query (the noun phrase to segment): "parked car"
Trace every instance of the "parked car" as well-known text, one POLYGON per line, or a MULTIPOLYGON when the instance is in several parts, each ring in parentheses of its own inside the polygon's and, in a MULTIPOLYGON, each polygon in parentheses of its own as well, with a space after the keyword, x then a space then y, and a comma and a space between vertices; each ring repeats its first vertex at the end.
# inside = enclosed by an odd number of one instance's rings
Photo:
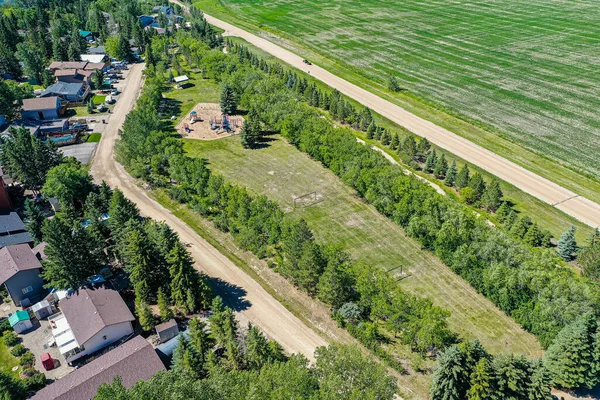
POLYGON ((100 104, 97 108, 97 109, 99 112, 103 112, 107 110, 107 108, 105 104, 100 104))
POLYGON ((119 93, 118 89, 115 88, 111 90, 110 93, 110 94, 114 96, 114 95, 118 95, 119 93))
POLYGON ((309 61, 305 59, 304 58, 303 62, 308 65, 312 65, 313 64, 309 61))

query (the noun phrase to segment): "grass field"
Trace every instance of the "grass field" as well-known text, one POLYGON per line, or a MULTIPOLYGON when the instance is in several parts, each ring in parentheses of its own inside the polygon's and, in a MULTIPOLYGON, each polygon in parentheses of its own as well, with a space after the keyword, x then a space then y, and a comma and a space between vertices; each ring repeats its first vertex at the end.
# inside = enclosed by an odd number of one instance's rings
POLYGON ((3 339, 4 338, 0 337, 0 371, 4 372, 15 377, 18 377, 18 372, 12 371, 12 368, 19 365, 18 359, 13 356, 10 352, 10 348, 5 344, 3 339))
POLYGON ((599 102, 593 88, 600 79, 593 66, 596 59, 594 44, 600 37, 597 21, 600 4, 589 0, 574 3, 555 1, 550 2, 517 0, 507 4, 487 1, 450 3, 437 0, 381 1, 301 1, 199 0, 195 4, 207 12, 253 31, 271 31, 284 39, 269 38, 337 74, 420 115, 595 201, 600 201, 598 152, 600 148, 600 121, 594 114, 599 102), (381 85, 389 71, 399 77, 407 91, 393 95, 381 85))
POLYGON ((450 326, 466 338, 478 338, 493 352, 511 351, 531 355, 541 355, 541 349, 535 338, 521 329, 515 322, 495 308, 488 300, 478 294, 464 280, 453 273, 434 256, 421 249, 419 244, 406 236, 400 227, 379 214, 374 208, 364 203, 353 190, 347 187, 332 173, 281 139, 277 139, 264 149, 252 151, 241 149, 238 136, 214 141, 185 140, 185 149, 191 156, 207 158, 211 169, 223 174, 232 182, 249 187, 254 193, 263 193, 275 200, 295 218, 305 218, 320 240, 342 245, 353 257, 386 269, 403 265, 414 275, 402 281, 402 286, 417 295, 431 298, 435 303, 451 311, 450 326), (309 207, 293 210, 293 198, 315 190, 322 201, 309 207))
POLYGON ((167 102, 168 110, 168 115, 175 115, 178 119, 189 112, 200 99, 205 102, 219 102, 220 96, 218 88, 214 81, 202 78, 200 73, 193 72, 189 70, 185 72, 190 79, 182 89, 175 89, 174 87, 165 93, 165 97, 170 100, 167 102))

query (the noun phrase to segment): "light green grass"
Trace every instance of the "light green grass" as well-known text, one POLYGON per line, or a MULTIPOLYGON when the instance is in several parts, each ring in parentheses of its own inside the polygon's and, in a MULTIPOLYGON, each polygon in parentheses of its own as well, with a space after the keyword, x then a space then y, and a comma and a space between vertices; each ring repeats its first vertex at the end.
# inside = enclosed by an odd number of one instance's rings
POLYGON ((0 336, 0 371, 7 373, 15 377, 18 377, 18 371, 12 371, 12 368, 19 365, 18 359, 13 356, 10 352, 10 348, 4 343, 4 339, 0 336))
POLYGON ((431 298, 436 304, 451 311, 450 327, 464 338, 479 338, 485 346, 495 353, 509 351, 531 355, 541 355, 541 349, 536 339, 524 331, 511 319, 498 310, 494 306, 430 253, 423 251, 418 243, 407 237, 400 227, 381 215, 371 206, 366 204, 354 191, 343 184, 335 175, 283 140, 278 138, 266 148, 252 151, 241 149, 238 136, 212 141, 185 140, 185 149, 191 156, 207 158, 211 169, 224 175, 232 182, 249 188, 256 193, 263 193, 279 203, 294 218, 305 218, 319 240, 330 243, 339 244, 355 258, 388 270, 401 264, 414 275, 400 284, 406 289, 420 296, 431 298), (309 207, 293 210, 293 197, 316 191, 321 201, 309 207))
POLYGON ((172 104, 168 104, 169 108, 169 115, 175 115, 178 119, 189 112, 200 101, 218 103, 220 98, 218 86, 211 80, 202 78, 200 72, 186 71, 186 75, 191 79, 186 83, 186 87, 182 89, 175 89, 173 84, 170 89, 165 94, 165 98, 173 100, 172 104))
POLYGON ((106 96, 104 95, 95 95, 94 94, 93 99, 94 104, 99 105, 105 102, 106 100, 106 96))
POLYGON ((91 133, 87 138, 86 142, 99 142, 101 138, 101 134, 99 133, 91 133))
POLYGON ((572 3, 516 0, 509 8, 505 4, 485 1, 474 3, 450 3, 433 0, 399 2, 370 0, 314 1, 291 0, 286 2, 237 0, 201 0, 194 3, 203 10, 253 32, 272 31, 284 39, 268 38, 340 76, 356 84, 527 168, 536 173, 595 201, 600 201, 599 163, 597 156, 600 146, 600 126, 595 110, 598 104, 593 90, 595 75, 590 72, 594 49, 591 43, 600 38, 599 24, 592 21, 598 19, 599 3, 586 0, 574 7, 572 3), (391 94, 383 84, 388 72, 396 74, 409 91, 391 94))

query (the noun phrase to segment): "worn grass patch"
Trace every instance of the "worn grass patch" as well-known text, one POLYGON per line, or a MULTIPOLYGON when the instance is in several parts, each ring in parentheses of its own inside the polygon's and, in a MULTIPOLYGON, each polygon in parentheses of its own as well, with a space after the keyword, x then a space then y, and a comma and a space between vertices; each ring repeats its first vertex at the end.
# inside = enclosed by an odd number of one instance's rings
POLYGON ((340 245, 355 258, 388 270, 402 264, 413 276, 399 283, 406 289, 420 296, 431 298, 435 304, 451 311, 450 326, 464 338, 479 338, 485 346, 495 353, 507 351, 535 356, 541 355, 541 349, 535 337, 522 330, 519 325, 474 290, 471 286, 413 240, 406 236, 400 227, 381 215, 372 207, 359 198, 353 190, 346 186, 331 172, 278 137, 265 148, 258 150, 243 150, 237 137, 212 141, 184 140, 185 148, 190 156, 206 158, 211 169, 222 174, 234 183, 245 186, 255 193, 263 193, 280 204, 293 218, 304 218, 321 241, 340 245), (293 198, 313 191, 317 192, 318 203, 294 209, 293 198))
POLYGON ((485 0, 474 2, 445 2, 437 0, 410 1, 348 0, 335 1, 293 0, 286 1, 262 0, 199 0, 194 3, 208 13, 232 22, 251 31, 258 32, 338 75, 406 108, 410 111, 473 141, 565 187, 596 201, 600 201, 600 166, 597 155, 600 150, 600 121, 596 112, 598 101, 594 89, 600 79, 593 71, 597 58, 594 45, 600 38, 600 3, 588 0, 575 3, 516 0, 509 5, 485 0), (393 94, 384 87, 387 73, 394 73, 408 91, 393 94))

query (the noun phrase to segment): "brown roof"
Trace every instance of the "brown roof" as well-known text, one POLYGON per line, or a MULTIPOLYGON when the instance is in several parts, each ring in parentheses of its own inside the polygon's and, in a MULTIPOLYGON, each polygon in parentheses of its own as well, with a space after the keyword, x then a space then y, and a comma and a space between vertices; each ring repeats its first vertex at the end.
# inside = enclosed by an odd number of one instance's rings
POLYGON ((61 70, 57 70, 54 72, 54 76, 71 76, 75 75, 78 71, 75 69, 59 69, 61 70))
POLYGON ((41 269, 42 267, 40 262, 27 244, 18 244, 16 245, 7 246, 0 249, 0 284, 4 283, 19 272, 32 269, 41 269))
POLYGON ((170 328, 177 326, 177 322, 174 320, 176 319, 172 319, 168 321, 157 325, 156 326, 155 328, 157 333, 160 332, 161 332, 170 328))
POLYGON ((49 68, 52 69, 84 69, 87 63, 86 61, 66 61, 68 62, 55 61, 50 64, 49 68))
POLYGON ((148 341, 138 336, 125 343, 44 388, 36 393, 30 400, 84 400, 91 399, 96 395, 98 387, 103 383, 111 383, 116 376, 121 376, 124 387, 129 388, 140 380, 149 380, 155 373, 166 370, 157 354, 148 341))
POLYGON ((88 77, 94 74, 96 72, 93 70, 77 70, 77 73, 82 75, 88 77))
POLYGON ((95 63, 89 62, 84 69, 93 71, 95 69, 101 70, 107 65, 104 63, 95 63))
POLYGON ((45 253, 45 249, 48 244, 47 242, 42 242, 35 246, 32 250, 32 251, 36 257, 40 260, 45 260, 47 259, 47 255, 45 253))
POLYGON ((58 97, 54 96, 52 97, 38 98, 24 99, 23 102, 22 110, 25 111, 44 110, 57 108, 58 104, 58 97))
POLYGON ((67 320, 75 338, 81 346, 96 334, 106 327, 128 321, 134 321, 133 315, 117 291, 101 287, 96 289, 82 288, 70 296, 61 300, 59 304, 62 311, 67 320))

